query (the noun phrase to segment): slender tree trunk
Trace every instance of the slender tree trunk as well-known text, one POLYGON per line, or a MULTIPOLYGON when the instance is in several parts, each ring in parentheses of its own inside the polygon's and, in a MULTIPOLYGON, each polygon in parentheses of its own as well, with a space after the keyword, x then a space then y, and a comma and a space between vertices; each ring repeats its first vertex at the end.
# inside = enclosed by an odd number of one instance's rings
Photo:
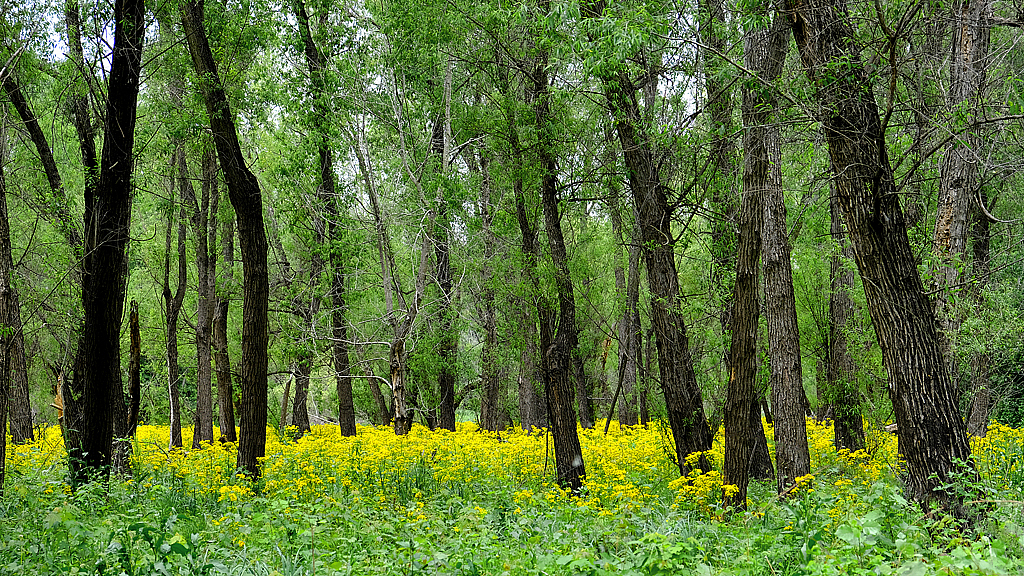
MULTIPOLYGON (((744 188, 760 194, 763 204, 763 225, 760 238, 765 278, 765 301, 770 367, 771 402, 774 407, 777 478, 777 488, 780 495, 788 490, 796 478, 811 473, 805 418, 805 395, 803 387, 799 336, 782 184, 780 138, 775 116, 776 103, 771 89, 762 85, 746 86, 743 91, 744 155, 744 188)), ((767 82, 773 82, 780 76, 789 38, 788 22, 777 16, 772 24, 750 29, 744 36, 744 57, 746 67, 767 82)), ((761 426, 759 416, 755 425, 761 426)))
POLYGON ((863 66, 845 5, 835 0, 789 0, 787 18, 791 18, 797 45, 823 113, 821 119, 829 148, 836 190, 850 237, 890 381, 890 393, 899 430, 900 451, 906 461, 906 492, 926 509, 945 508, 958 517, 972 518, 964 503, 964 493, 951 490, 954 478, 970 481, 976 477, 964 423, 958 413, 955 392, 943 356, 935 314, 923 288, 899 203, 880 119, 871 89, 870 79, 863 66))
MULTIPOLYGON (((990 258, 990 244, 991 238, 990 221, 979 207, 972 211, 973 220, 971 230, 973 258, 972 272, 975 279, 970 291, 970 299, 978 310, 982 309, 986 304, 985 291, 991 271, 990 258)), ((990 359, 987 349, 972 351, 970 361, 972 376, 972 396, 971 410, 968 422, 968 430, 971 435, 979 437, 986 437, 991 405, 991 394, 989 378, 989 369, 990 359)), ((988 197, 982 188, 978 195, 978 201, 987 207, 988 197)))
POLYGON ((225 175, 230 199, 236 213, 243 268, 243 313, 241 375, 240 432, 237 465, 254 479, 260 476, 259 459, 265 455, 267 410, 268 284, 267 257, 267 241, 264 228, 262 198, 258 182, 247 166, 239 144, 233 118, 204 29, 202 3, 194 1, 180 3, 183 26, 196 74, 204 80, 200 83, 221 167, 225 175))
POLYGON ((831 235, 838 248, 833 251, 831 262, 831 292, 829 304, 829 341, 827 375, 828 398, 832 407, 835 434, 834 441, 836 449, 846 449, 852 452, 865 448, 865 443, 859 391, 854 360, 848 349, 847 333, 854 315, 854 304, 850 294, 854 287, 854 271, 848 264, 854 257, 852 246, 847 242, 837 195, 833 193, 830 197, 831 225, 831 235))
MULTIPOLYGON (((182 197, 192 211, 191 221, 195 239, 197 279, 197 309, 195 335, 197 355, 197 397, 194 423, 192 449, 199 449, 202 442, 213 443, 212 378, 212 360, 211 355, 213 310, 215 294, 215 258, 210 258, 209 239, 211 198, 219 198, 219 190, 217 186, 217 167, 215 151, 211 148, 203 152, 201 197, 197 199, 190 179, 183 179, 181 183, 182 197)), ((178 161, 183 164, 186 158, 182 155, 178 161)), ((183 167, 181 171, 186 172, 187 168, 183 167)))
POLYGON ((500 431, 504 426, 504 416, 501 403, 497 351, 498 340, 494 282, 491 263, 496 257, 496 238, 492 228, 495 212, 495 206, 492 201, 492 191, 490 173, 490 160, 486 152, 480 151, 479 156, 479 163, 473 162, 470 167, 478 170, 481 178, 479 203, 484 247, 481 275, 484 333, 484 340, 481 356, 481 400, 480 423, 481 428, 491 431, 500 431))
MULTIPOLYGON (((182 206, 178 219, 177 250, 177 287, 173 295, 170 288, 170 268, 171 232, 174 220, 173 213, 174 194, 172 181, 171 198, 172 207, 168 210, 165 240, 165 249, 163 279, 163 299, 167 322, 165 331, 166 339, 165 356, 168 374, 169 414, 169 444, 171 448, 182 447, 182 433, 180 395, 181 374, 178 359, 178 323, 180 311, 183 303, 187 281, 187 267, 185 251, 185 210, 182 206)), ((188 177, 187 172, 179 173, 179 177, 183 179, 188 177)), ((177 151, 175 157, 183 152, 177 151)))
MULTIPOLYGON (((436 203, 437 216, 432 235, 434 244, 435 266, 435 279, 441 292, 441 299, 439 312, 441 337, 438 349, 439 358, 438 389, 440 398, 438 410, 438 426, 455 431, 455 396, 457 343, 458 337, 454 328, 454 287, 450 260, 448 200, 444 193, 445 186, 439 182, 436 203)), ((436 123, 432 143, 433 152, 440 157, 438 176, 442 179, 446 177, 449 168, 450 140, 450 112, 451 66, 449 65, 446 74, 445 84, 446 98, 446 113, 443 120, 436 123)))
POLYGON ((293 372, 295 383, 295 389, 291 425, 295 426, 297 435, 302 435, 310 430, 310 425, 308 413, 308 395, 310 376, 312 369, 312 358, 308 352, 301 352, 293 367, 293 372))
MULTIPOLYGON (((16 445, 34 441, 32 411, 29 396, 28 372, 25 354, 23 328, 21 320, 19 295, 14 279, 14 269, 6 195, 6 183, 2 165, 6 162, 6 123, 4 118, 0 117, 4 125, 0 130, 0 326, 4 327, 2 345, 3 363, 0 375, 0 395, 7 399, 6 416, 9 421, 12 440, 16 445)), ((0 423, 0 435, 6 434, 7 427, 5 421, 0 423)))
MULTIPOLYGON (((551 321, 547 322, 540 318, 545 369, 546 394, 559 484, 576 492, 580 490, 586 474, 581 448, 576 430, 577 423, 573 399, 573 371, 576 358, 578 334, 573 285, 568 268, 568 261, 558 208, 556 175, 557 169, 553 149, 553 119, 550 109, 550 93, 547 70, 548 54, 542 47, 537 54, 532 71, 531 101, 538 138, 535 154, 540 172, 540 194, 548 246, 553 266, 558 302, 557 325, 555 325, 553 311, 546 314, 551 321)), ((542 13, 548 13, 548 0, 541 0, 539 6, 542 13)))
MULTIPOLYGON (((225 217, 220 222, 220 242, 222 262, 218 284, 215 295, 212 336, 217 384, 218 410, 218 420, 222 442, 236 442, 234 406, 234 391, 228 347, 228 315, 233 275, 234 255, 234 223, 232 217, 225 217)), ((230 206, 225 202, 224 213, 230 216, 230 206)))
POLYGON ((142 0, 117 0, 114 6, 115 38, 108 85, 104 135, 99 176, 93 195, 88 190, 85 199, 86 244, 83 262, 83 285, 82 296, 84 323, 79 340, 71 389, 64 402, 73 409, 66 416, 68 427, 77 430, 68 445, 70 470, 73 483, 78 484, 95 475, 106 477, 112 461, 112 443, 115 421, 126 412, 123 394, 120 366, 120 330, 123 311, 127 266, 126 255, 131 215, 134 132, 145 26, 144 21, 145 9, 142 0))
POLYGON ((612 186, 609 197, 609 210, 613 233, 619 244, 627 247, 627 270, 617 263, 614 270, 616 287, 616 293, 625 296, 625 307, 618 321, 617 332, 619 343, 619 352, 618 357, 622 399, 618 414, 620 425, 636 425, 638 421, 637 411, 636 386, 639 328, 638 302, 639 298, 639 267, 640 245, 631 234, 627 243, 625 239, 618 192, 618 187, 612 186))

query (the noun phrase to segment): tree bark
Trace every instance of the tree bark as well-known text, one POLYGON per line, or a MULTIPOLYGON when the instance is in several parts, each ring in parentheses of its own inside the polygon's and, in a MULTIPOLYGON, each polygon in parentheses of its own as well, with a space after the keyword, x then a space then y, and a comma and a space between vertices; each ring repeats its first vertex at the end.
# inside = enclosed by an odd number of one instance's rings
POLYGON ((500 431, 504 426, 504 416, 501 404, 497 351, 498 340, 497 327, 497 318, 493 272, 490 264, 496 257, 496 238, 492 227, 495 213, 495 206, 492 200, 492 192, 490 172, 490 158, 481 150, 478 162, 471 163, 471 169, 477 169, 481 179, 479 205, 484 246, 481 273, 484 339, 481 355, 481 400, 480 423, 481 428, 491 431, 500 431))
POLYGON ((635 234, 630 234, 628 244, 624 235, 618 187, 609 181, 610 191, 608 205, 613 233, 619 245, 627 247, 627 268, 623 269, 622 265, 617 263, 614 270, 616 293, 625 296, 624 309, 618 321, 617 330, 619 345, 618 359, 622 402, 618 412, 619 424, 631 426, 638 424, 636 389, 637 363, 639 347, 639 267, 640 243, 634 238, 635 234))
MULTIPOLYGON (((545 48, 537 48, 530 74, 527 101, 534 113, 534 125, 538 140, 534 151, 540 175, 539 189, 544 223, 553 268, 558 304, 557 313, 547 298, 541 295, 540 299, 547 303, 538 305, 544 370, 545 394, 549 410, 550 431, 553 438, 558 484, 574 492, 581 490, 586 472, 578 436, 576 414, 574 407, 573 371, 578 337, 573 286, 568 268, 568 261, 558 208, 556 175, 557 170, 553 147, 553 119, 550 109, 550 93, 548 73, 548 54, 545 48)), ((538 6, 541 14, 547 14, 550 8, 548 0, 541 0, 538 6)), ((539 246, 534 244, 531 253, 539 256, 539 246)), ((522 205, 525 216, 525 201, 519 198, 518 203, 522 205)), ((521 217, 521 231, 526 235, 521 217)))
POLYGON ((764 155, 764 141, 752 134, 754 126, 747 125, 744 131, 744 151, 748 159, 744 174, 744 183, 739 220, 739 232, 731 330, 732 338, 729 355, 730 372, 724 416, 725 437, 723 483, 735 486, 738 492, 725 499, 728 505, 741 510, 746 508, 749 468, 755 438, 752 423, 760 423, 760 408, 757 396, 756 384, 758 357, 756 346, 759 314, 758 277, 761 242, 761 221, 763 217, 764 173, 767 163, 751 161, 755 154, 764 155), (759 178, 754 170, 762 170, 759 178), (755 152, 754 146, 762 148, 755 152))
MULTIPOLYGON (((778 494, 786 493, 796 478, 810 473, 810 462, 805 419, 806 404, 802 378, 799 334, 793 285, 789 242, 786 226, 787 218, 782 186, 780 138, 775 116, 776 104, 771 87, 749 83, 743 90, 744 156, 744 188, 758 191, 763 202, 763 225, 760 238, 764 270, 766 322, 768 338, 771 396, 774 415, 778 494)), ((744 36, 744 59, 746 67, 767 82, 774 82, 781 73, 789 38, 787 22, 780 16, 769 25, 753 28, 744 36)), ((760 410, 756 410, 756 425, 760 426, 760 410)))
MULTIPOLYGON (((982 349, 972 351, 970 360, 972 379, 972 398, 970 415, 968 421, 968 430, 971 435, 982 438, 986 436, 990 410, 992 403, 989 373, 990 358, 986 346, 982 342, 982 349)), ((991 233, 989 220, 980 207, 972 210, 973 220, 971 230, 972 250, 973 254, 972 273, 975 279, 970 289, 969 298, 977 309, 981 310, 986 304, 985 290, 991 273, 990 255, 991 233)), ((981 189, 976 200, 983 205, 987 205, 989 196, 981 189)))
POLYGON ((845 5, 832 0, 789 0, 788 7, 797 45, 822 110, 821 119, 829 148, 836 190, 864 285, 867 301, 890 380, 890 393, 899 430, 900 451, 907 463, 906 492, 926 509, 941 507, 961 518, 970 519, 963 493, 950 488, 954 478, 971 481, 976 475, 964 424, 958 413, 955 392, 943 357, 935 315, 918 274, 899 203, 877 107, 872 94, 870 79, 862 64, 845 5))
MULTIPOLYGON (((217 166, 215 152, 212 148, 203 151, 201 197, 197 199, 190 179, 181 179, 182 198, 191 210, 191 222, 195 240, 197 279, 197 309, 195 329, 195 336, 197 355, 197 395, 192 448, 199 449, 202 442, 213 443, 212 376, 212 329, 216 274, 216 258, 211 258, 210 243, 211 198, 219 199, 219 190, 217 186, 217 166)), ((180 155, 178 163, 185 163, 185 155, 180 155)), ((187 167, 182 166, 182 174, 187 173, 187 167)))
MULTIPOLYGON (((232 217, 225 217, 220 222, 220 252, 222 260, 215 296, 212 333, 212 343, 217 383, 218 411, 218 420, 221 436, 220 440, 226 442, 237 442, 234 408, 234 391, 228 346, 228 315, 233 276, 234 256, 234 222, 232 217)), ((224 211, 229 215, 230 206, 225 202, 224 211)))
POLYGON ((182 20, 189 49, 204 99, 221 167, 225 176, 230 199, 236 213, 243 268, 243 316, 242 337, 240 427, 237 466, 254 479, 260 476, 259 459, 265 456, 267 408, 268 293, 267 242, 264 228, 262 199, 258 181, 246 165, 239 142, 232 115, 204 29, 202 3, 192 0, 180 4, 182 20))
POLYGON ((834 192, 830 195, 831 235, 836 245, 831 260, 831 291, 829 305, 829 341, 827 374, 828 398, 832 407, 834 426, 834 444, 837 450, 846 449, 852 452, 865 448, 865 443, 859 389, 854 360, 848 349, 847 335, 854 312, 854 304, 850 294, 854 287, 854 270, 846 263, 854 259, 852 246, 847 241, 837 196, 834 192))
POLYGON ((106 477, 111 464, 114 421, 126 412, 120 369, 120 330, 123 311, 127 267, 126 254, 131 219, 133 148, 145 24, 145 8, 142 0, 116 0, 114 7, 114 46, 108 85, 101 167, 94 194, 90 194, 87 186, 85 201, 86 243, 83 261, 83 283, 82 298, 84 323, 79 340, 70 394, 65 394, 67 428, 78 430, 68 446, 70 472, 74 484, 79 484, 95 476, 106 477))
MULTIPOLYGON (((185 208, 181 207, 178 219, 177 248, 178 261, 177 278, 177 286, 173 296, 170 287, 170 265, 171 231, 173 224, 173 206, 174 198, 172 181, 171 199, 172 207, 168 210, 165 240, 165 251, 163 281, 163 298, 167 322, 165 330, 166 338, 165 356, 168 373, 169 417, 169 444, 171 448, 182 447, 182 439, 180 393, 181 374, 178 359, 178 322, 187 283, 187 267, 185 251, 186 221, 185 208)), ((189 178, 187 172, 179 172, 185 164, 178 163, 179 181, 189 178)), ((180 150, 174 154, 175 158, 184 152, 180 150)))
POLYGON ((0 326, 4 327, 0 354, 3 354, 0 376, 0 394, 7 402, 4 407, 6 419, 0 422, 0 435, 6 435, 8 420, 13 443, 18 444, 34 441, 32 411, 30 401, 27 363, 25 355, 23 327, 20 311, 20 300, 14 277, 14 269, 6 195, 6 183, 2 165, 6 162, 6 125, 0 129, 0 182, 0 326))

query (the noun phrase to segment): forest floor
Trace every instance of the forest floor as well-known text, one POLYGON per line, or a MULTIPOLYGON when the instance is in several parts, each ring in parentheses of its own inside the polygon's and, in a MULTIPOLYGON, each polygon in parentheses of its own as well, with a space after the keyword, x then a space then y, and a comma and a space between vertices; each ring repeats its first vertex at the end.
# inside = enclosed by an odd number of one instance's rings
MULTIPOLYGON (((296 441, 270 430, 262 480, 255 486, 234 473, 235 446, 214 444, 199 450, 167 449, 167 426, 140 426, 135 445, 133 476, 71 490, 65 482, 66 464, 59 428, 41 428, 33 444, 8 447, 8 479, 0 506, 0 574, 220 574, 273 576, 355 574, 903 574, 1024 574, 1024 431, 996 425, 972 444, 982 486, 962 487, 983 495, 986 519, 968 531, 945 517, 924 514, 901 496, 895 438, 881 430, 868 430, 868 450, 850 454, 833 450, 831 426, 807 420, 813 471, 790 497, 780 501, 770 483, 752 484, 747 512, 726 513, 721 507, 721 472, 680 479, 665 427, 656 423, 646 428, 612 426, 580 431, 588 480, 584 494, 572 497, 553 483, 553 448, 545 434, 509 430, 500 434, 480 432, 473 423, 459 424, 457 432, 431 432, 417 425, 408 437, 396 437, 388 428, 359 427, 358 436, 344 439, 334 426, 318 426, 296 441)), ((709 455, 720 471, 722 455, 721 432, 709 455)), ((773 428, 765 424, 770 446, 773 428)))

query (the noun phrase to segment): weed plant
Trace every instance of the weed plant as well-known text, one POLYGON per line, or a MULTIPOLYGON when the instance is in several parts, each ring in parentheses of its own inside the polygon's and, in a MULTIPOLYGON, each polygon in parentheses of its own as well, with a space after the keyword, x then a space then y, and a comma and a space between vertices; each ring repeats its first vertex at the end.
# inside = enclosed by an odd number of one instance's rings
POLYGON ((973 446, 982 486, 972 488, 989 514, 974 530, 965 531, 949 518, 925 515, 902 497, 895 438, 882 431, 869 431, 869 450, 850 453, 834 450, 830 425, 807 421, 813 468, 788 498, 780 500, 769 483, 751 486, 747 512, 723 511, 722 454, 721 435, 708 455, 717 470, 680 479, 664 434, 656 428, 613 427, 606 438, 602 426, 580 432, 589 481, 583 494, 571 496, 554 484, 553 449, 546 434, 510 430, 492 435, 464 422, 452 433, 415 427, 409 436, 397 437, 387 428, 359 427, 357 437, 342 438, 336 427, 318 426, 297 440, 270 431, 262 481, 254 485, 234 471, 235 447, 229 444, 204 445, 201 450, 167 449, 167 427, 141 426, 135 441, 132 476, 70 490, 59 429, 45 428, 32 445, 8 446, 9 479, 0 507, 0 574, 71 574, 138 575, 215 574, 271 576, 361 574, 594 574, 790 574, 1024 574, 1022 431, 995 424, 973 446))

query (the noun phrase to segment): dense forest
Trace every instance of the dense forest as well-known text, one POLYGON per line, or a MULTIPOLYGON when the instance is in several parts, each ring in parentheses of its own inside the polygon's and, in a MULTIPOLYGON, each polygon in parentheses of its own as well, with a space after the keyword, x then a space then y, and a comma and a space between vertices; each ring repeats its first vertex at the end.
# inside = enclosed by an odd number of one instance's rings
POLYGON ((898 435, 905 496, 971 523, 977 495, 951 482, 977 475, 969 437, 984 436, 992 419, 1014 427, 1024 421, 1022 197, 1014 191, 1024 186, 1024 7, 1003 0, 722 2, 410 0, 176 1, 0 0, 0 337, 0 422, 9 421, 11 443, 32 442, 43 424, 61 424, 73 485, 127 466, 138 424, 167 424, 170 447, 183 445, 182 427, 193 426, 192 442, 238 442, 236 466, 257 479, 270 426, 297 436, 327 422, 354 436, 358 424, 455 430, 457 422, 474 421, 484 430, 547 428, 559 486, 578 494, 588 474, 578 428, 658 424, 680 476, 710 471, 713 437, 724 426, 723 498, 737 509, 746 506, 749 481, 773 477, 777 493, 790 494, 811 471, 807 422, 832 421, 836 449, 864 450, 865 432, 884 428, 898 435), (761 420, 774 424, 771 454, 761 420))

